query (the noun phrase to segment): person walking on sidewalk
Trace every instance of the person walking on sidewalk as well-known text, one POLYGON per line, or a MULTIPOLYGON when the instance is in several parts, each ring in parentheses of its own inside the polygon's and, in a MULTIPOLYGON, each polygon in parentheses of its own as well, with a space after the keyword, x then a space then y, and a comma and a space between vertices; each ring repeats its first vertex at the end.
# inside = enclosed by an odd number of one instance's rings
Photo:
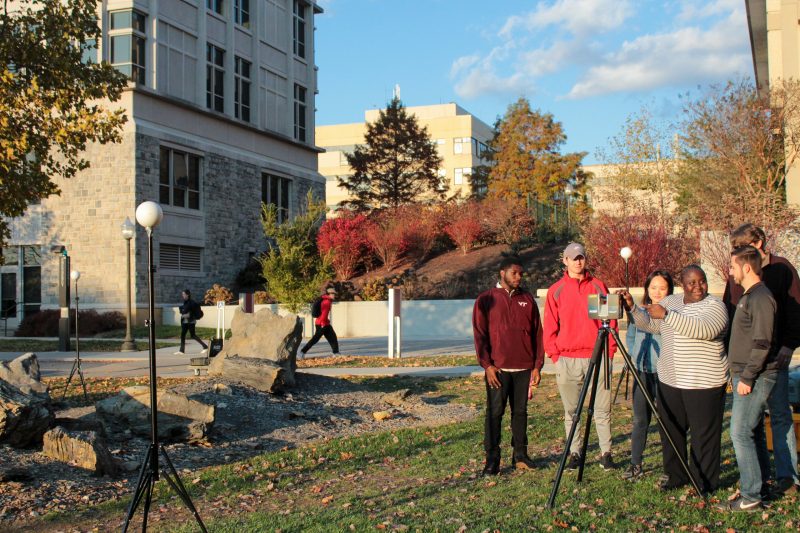
MULTIPOLYGON (((586 374, 602 321, 589 319, 587 297, 591 294, 608 294, 607 286, 601 281, 593 277, 586 267, 587 257, 584 246, 578 243, 571 243, 564 249, 563 262, 566 268, 563 277, 548 289, 544 318, 544 349, 556 366, 556 381, 563 404, 565 431, 568 437, 573 422, 584 380, 592 378, 586 374)), ((596 389, 594 419, 601 452, 599 465, 604 469, 615 468, 612 456, 611 415, 611 392, 599 382, 596 389)), ((574 470, 580 466, 581 438, 573 438, 567 469, 574 470)), ((616 343, 609 337, 609 354, 612 358, 616 350, 616 343)), ((617 320, 610 320, 610 326, 617 331, 617 320)))
MULTIPOLYGON (((658 379, 656 366, 661 349, 661 335, 637 329, 630 309, 626 309, 628 320, 626 342, 631 358, 636 366, 636 371, 650 396, 654 401, 657 397, 658 379)), ((643 453, 646 445, 648 432, 653 413, 638 383, 634 381, 633 390, 633 425, 631 433, 631 465, 623 475, 623 479, 634 481, 643 475, 643 453)), ((658 304, 665 296, 673 294, 674 282, 668 271, 656 270, 649 274, 645 281, 642 305, 658 304)), ((620 291, 624 296, 625 291, 620 291)))
POLYGON ((312 306, 312 316, 316 314, 314 308, 318 306, 318 316, 315 317, 315 333, 305 346, 301 350, 301 359, 305 358, 306 353, 324 336, 329 344, 333 355, 339 355, 339 350, 338 339, 330 321, 330 314, 333 301, 335 300, 336 292, 334 288, 329 286, 312 306))
MULTIPOLYGON (((765 231, 748 222, 736 229, 731 236, 731 244, 733 249, 746 245, 755 247, 761 258, 762 282, 771 292, 777 306, 775 322, 778 361, 775 385, 768 401, 772 433, 776 483, 773 489, 775 496, 788 492, 798 492, 797 444, 789 397, 788 369, 794 351, 800 344, 800 279, 794 266, 786 259, 767 251, 765 231)), ((729 278, 723 298, 729 313, 730 321, 734 320, 739 300, 743 294, 743 288, 729 278)))
POLYGON ((507 404, 510 398, 513 460, 516 469, 532 469, 535 465, 527 454, 527 402, 532 396, 533 388, 540 383, 540 372, 544 362, 541 325, 538 307, 531 293, 520 287, 523 271, 519 258, 509 257, 500 262, 500 279, 496 286, 480 294, 475 302, 473 310, 473 327, 475 347, 479 364, 484 368, 487 399, 484 440, 486 460, 482 475, 495 475, 499 473, 500 459, 501 421, 507 404))
POLYGON ((734 249, 731 256, 730 278, 745 291, 739 300, 732 323, 728 355, 733 384, 733 402, 730 423, 730 431, 740 475, 740 495, 732 501, 727 502, 726 509, 734 511, 755 511, 761 508, 762 493, 769 478, 770 464, 762 420, 763 412, 774 389, 777 373, 779 347, 775 343, 775 319, 777 305, 770 291, 761 281, 761 258, 756 248, 748 245, 734 249))
POLYGON ((181 334, 180 349, 175 355, 185 355, 185 343, 187 332, 189 333, 191 338, 197 341, 203 347, 201 354, 207 353, 208 346, 196 333, 196 321, 200 307, 198 303, 191 298, 191 293, 189 289, 184 289, 181 294, 183 301, 179 307, 179 311, 181 316, 181 334))

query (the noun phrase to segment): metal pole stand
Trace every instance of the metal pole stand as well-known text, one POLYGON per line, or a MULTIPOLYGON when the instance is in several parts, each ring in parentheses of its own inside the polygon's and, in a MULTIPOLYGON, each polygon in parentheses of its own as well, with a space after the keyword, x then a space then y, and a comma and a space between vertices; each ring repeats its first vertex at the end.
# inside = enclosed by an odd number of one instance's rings
POLYGON ((548 508, 553 508, 560 483, 580 419, 580 415, 590 386, 591 394, 587 411, 587 421, 583 438, 583 447, 581 451, 578 476, 577 481, 582 481, 590 429, 601 363, 606 364, 605 381, 604 385, 608 390, 610 382, 610 364, 608 350, 609 334, 614 339, 626 365, 645 398, 661 430, 661 434, 665 436, 669 446, 673 449, 697 494, 707 501, 706 496, 701 490, 697 481, 691 472, 686 461, 678 450, 676 445, 666 429, 653 400, 637 372, 629 355, 615 330, 610 327, 610 320, 604 319, 599 330, 596 341, 573 419, 571 427, 548 501, 548 508))
POLYGON ((154 307, 154 290, 152 228, 147 226, 148 243, 149 318, 147 322, 149 333, 149 363, 150 385, 151 423, 151 442, 143 460, 135 491, 123 525, 122 532, 127 532, 131 519, 140 503, 144 500, 142 532, 146 532, 148 515, 152 499, 153 487, 162 474, 170 487, 192 513, 202 532, 208 532, 185 487, 179 477, 163 446, 159 442, 157 416, 157 388, 154 307), (162 470, 159 466, 159 452, 163 458, 167 467, 162 470))
POLYGON ((62 400, 64 400, 71 381, 77 372, 82 388, 85 402, 88 400, 87 388, 82 370, 79 346, 79 330, 78 332, 79 308, 78 283, 76 279, 75 284, 75 306, 76 310, 75 325, 75 337, 76 355, 70 373, 63 390, 62 400))

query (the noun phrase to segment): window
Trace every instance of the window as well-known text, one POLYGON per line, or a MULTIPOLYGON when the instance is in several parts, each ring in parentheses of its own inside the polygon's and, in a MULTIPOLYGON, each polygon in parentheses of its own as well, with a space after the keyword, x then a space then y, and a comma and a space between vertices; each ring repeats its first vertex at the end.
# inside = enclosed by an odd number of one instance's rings
POLYGON ((460 154, 464 153, 465 145, 469 145, 470 141, 470 138, 454 138, 454 142, 453 147, 454 145, 453 154, 460 154))
POLYGON ((466 167, 468 168, 458 168, 454 169, 454 185, 464 185, 464 176, 470 176, 472 173, 472 168, 466 167))
POLYGON ((171 270, 189 272, 202 272, 202 248, 189 246, 161 243, 159 249, 159 267, 164 270, 171 270))
POLYGON ((211 44, 207 44, 207 107, 218 112, 224 112, 224 51, 216 46, 211 44))
POLYGON ((307 89, 295 83, 294 94, 295 101, 294 124, 294 135, 297 140, 304 142, 306 141, 306 97, 307 89))
POLYGON ((12 272, 3 272, 0 276, 0 318, 15 318, 17 315, 17 303, 16 299, 17 283, 17 274, 12 272))
POLYGON ((262 176, 262 188, 261 195, 263 204, 274 204, 277 208, 277 219, 278 223, 286 222, 289 218, 290 210, 291 180, 287 178, 264 173, 262 176))
POLYGON ((110 55, 111 63, 116 69, 125 74, 133 81, 141 84, 145 84, 145 48, 146 38, 145 15, 134 10, 110 12, 110 28, 109 32, 110 46, 110 55))
POLYGON ((480 158, 484 158, 488 149, 487 145, 481 142, 479 142, 479 148, 478 155, 480 158))
POLYGON ((234 107, 235 117, 250 122, 251 77, 251 63, 236 55, 235 60, 235 82, 234 107))
POLYGON ((250 27, 250 0, 234 0, 234 17, 235 23, 246 28, 250 27))
POLYGON ((472 138, 471 141, 472 154, 477 155, 481 154, 480 153, 479 148, 479 143, 477 139, 472 138))
POLYGON ((97 43, 96 39, 87 39, 81 47, 82 53, 82 62, 85 64, 98 63, 98 56, 97 43))
POLYGON ((39 248, 34 246, 22 246, 23 264, 23 284, 22 289, 23 301, 23 313, 28 314, 39 312, 41 305, 41 288, 42 284, 41 275, 41 257, 39 248))
POLYGON ((201 157, 165 147, 161 147, 160 156, 159 203, 196 210, 200 210, 201 157))
POLYGON ((206 0, 207 8, 208 9, 218 14, 222 15, 224 6, 224 0, 206 0))
POLYGON ((293 7, 293 18, 294 22, 293 27, 293 50, 295 55, 301 58, 306 58, 306 23, 305 16, 306 6, 298 0, 294 0, 293 7))

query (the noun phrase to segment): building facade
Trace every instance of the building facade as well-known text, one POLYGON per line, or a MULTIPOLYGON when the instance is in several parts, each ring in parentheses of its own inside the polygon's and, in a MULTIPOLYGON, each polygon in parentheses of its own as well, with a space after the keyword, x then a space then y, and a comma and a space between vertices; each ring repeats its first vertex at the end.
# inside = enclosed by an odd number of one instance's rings
MULTIPOLYGON (((437 105, 406 107, 406 111, 411 115, 415 116, 420 126, 426 127, 432 140, 436 145, 442 163, 439 174, 447 179, 449 196, 459 191, 464 198, 471 194, 470 179, 473 168, 484 163, 481 155, 494 134, 492 128, 456 104, 450 103, 437 105)), ((319 155, 319 171, 326 179, 326 201, 329 208, 335 211, 348 196, 347 191, 339 186, 337 178, 352 174, 344 153, 352 153, 356 146, 365 143, 366 123, 377 121, 380 110, 366 110, 364 123, 358 123, 316 126, 316 144, 326 151, 319 155)))
MULTIPOLYGON (((58 256, 50 251, 53 246, 65 246, 75 270, 80 270, 80 306, 123 310, 126 291, 126 243, 121 234, 121 225, 128 216, 133 222, 136 206, 147 199, 161 203, 165 217, 154 233, 155 292, 158 304, 173 304, 180 299, 180 290, 186 287, 199 296, 215 282, 230 286, 241 269, 267 246, 260 224, 261 201, 278 205, 280 217, 290 217, 302 207, 309 189, 320 199, 325 193, 325 180, 317 171, 314 118, 317 71, 314 61, 314 17, 322 11, 313 0, 109 0, 97 5, 102 37, 91 60, 106 60, 132 79, 121 100, 109 106, 123 108, 128 118, 119 144, 90 146, 85 155, 92 167, 69 180, 56 180, 62 195, 47 198, 12 223, 12 236, 4 252, 5 265, 0 268, 0 297, 12 328, 26 311, 58 306, 58 256)), ((147 304, 147 242, 145 230, 138 226, 132 243, 132 279, 135 308, 147 304)))

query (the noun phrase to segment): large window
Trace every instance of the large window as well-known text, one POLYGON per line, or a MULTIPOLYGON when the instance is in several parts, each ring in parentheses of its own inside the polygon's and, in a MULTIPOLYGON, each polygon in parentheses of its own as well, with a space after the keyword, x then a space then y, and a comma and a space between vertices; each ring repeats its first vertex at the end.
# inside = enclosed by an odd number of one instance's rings
POLYGON ((251 82, 251 63, 236 55, 235 60, 235 82, 234 107, 235 117, 243 120, 249 122, 250 118, 251 82))
POLYGON ((188 272, 202 272, 202 248, 175 244, 161 243, 159 247, 159 268, 163 270, 170 270, 188 272))
POLYGON ((472 168, 466 167, 468 168, 454 168, 454 185, 464 185, 464 176, 471 176, 472 172, 472 168))
POLYGON ((307 110, 307 103, 306 101, 307 89, 301 85, 295 84, 294 89, 294 135, 297 140, 304 142, 306 141, 306 130, 307 124, 306 120, 307 110))
POLYGON ((277 208, 277 219, 279 223, 283 223, 289 219, 290 208, 291 180, 287 178, 264 173, 262 175, 262 202, 266 204, 274 204, 277 208))
POLYGON ((116 69, 130 77, 133 82, 145 84, 145 48, 146 38, 145 15, 135 10, 110 12, 110 27, 109 31, 110 47, 110 57, 111 63, 116 69))
POLYGON ((224 0, 206 0, 206 4, 208 9, 218 14, 222 15, 224 7, 224 0))
POLYGON ((306 58, 306 8, 305 4, 298 0, 294 0, 293 5, 293 50, 295 55, 301 58, 306 58))
POLYGON ((250 27, 250 0, 234 0, 234 17, 235 23, 246 28, 250 27))
POLYGON ((224 112, 224 51, 215 45, 207 44, 207 107, 216 111, 224 112))
POLYGON ((160 169, 159 200, 162 204, 191 209, 200 210, 201 165, 201 158, 196 155, 165 147, 160 148, 160 169))
POLYGON ((24 314, 31 314, 39 311, 41 306, 41 290, 42 286, 41 267, 41 255, 39 246, 13 246, 2 249, 3 262, 0 275, 0 318, 15 318, 20 305, 24 314), (18 285, 19 275, 21 275, 22 283, 18 285))

